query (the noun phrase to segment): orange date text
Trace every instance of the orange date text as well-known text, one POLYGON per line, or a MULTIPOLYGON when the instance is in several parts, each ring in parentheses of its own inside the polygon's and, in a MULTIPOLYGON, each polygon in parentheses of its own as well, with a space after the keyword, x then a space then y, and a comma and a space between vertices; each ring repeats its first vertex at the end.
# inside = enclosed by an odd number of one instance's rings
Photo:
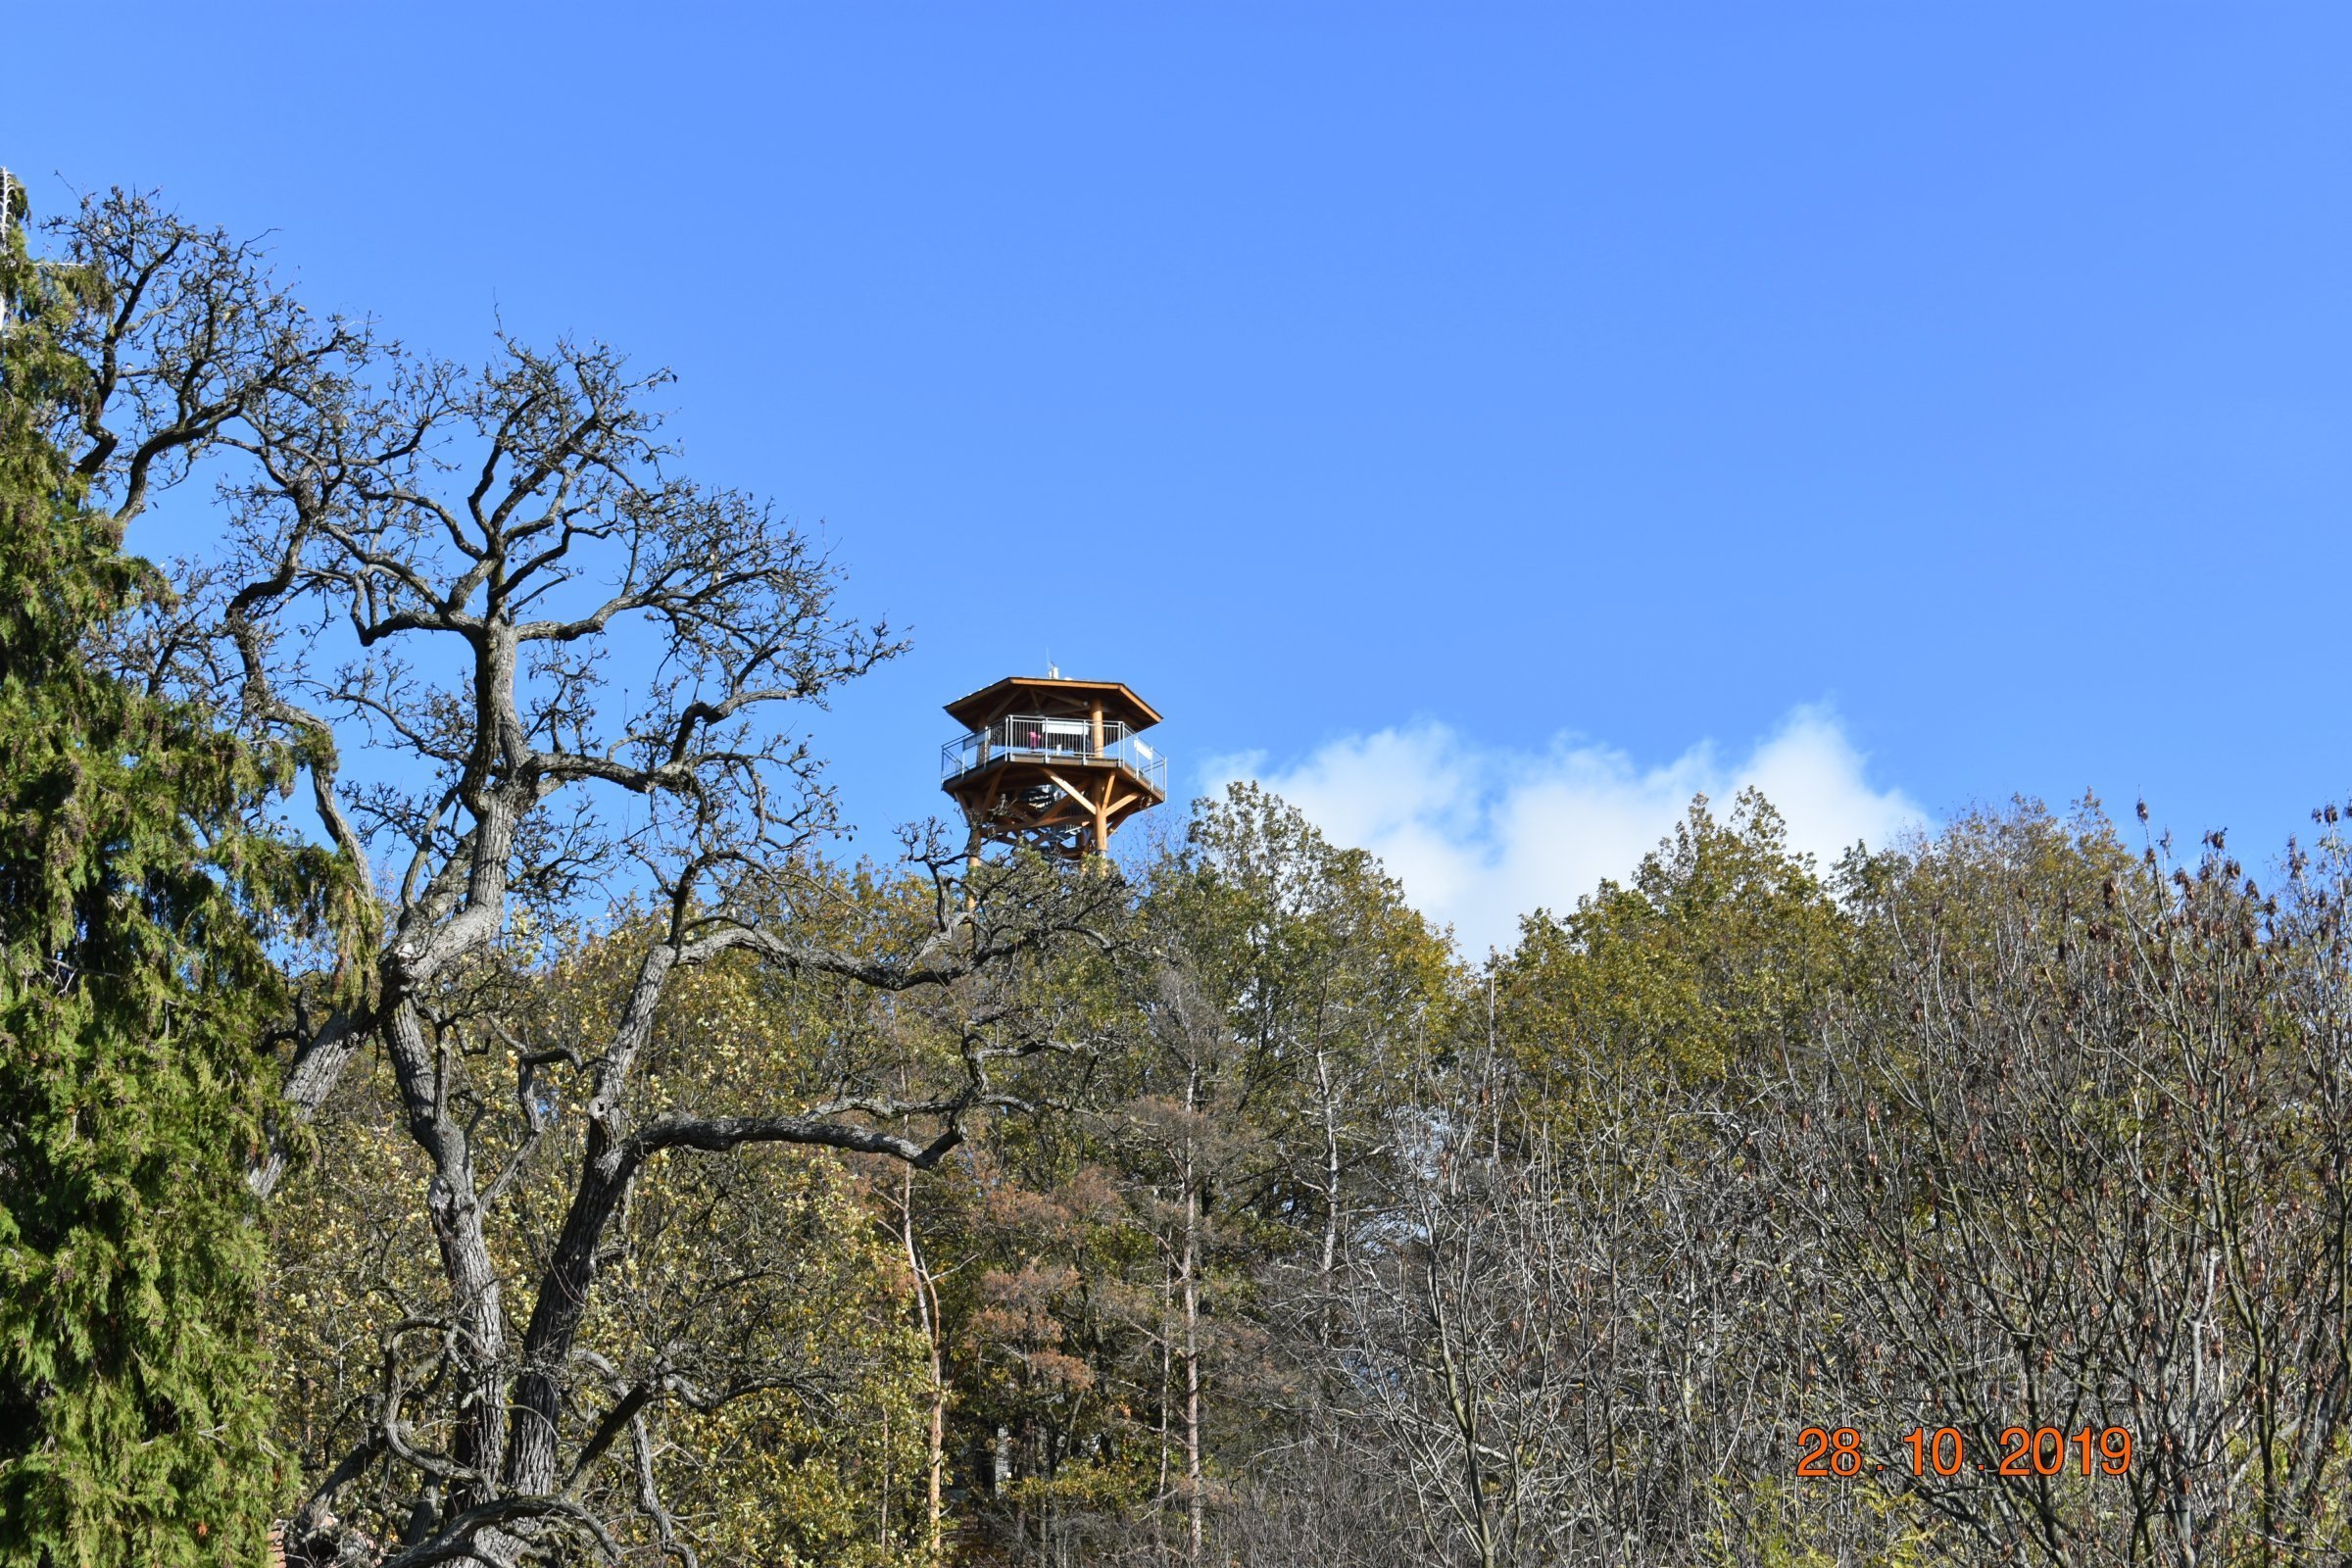
POLYGON ((2077 1468, 2081 1475, 2120 1476, 2130 1471, 2133 1453, 2132 1433, 2124 1427, 2084 1428, 2072 1434, 2055 1427, 2007 1427, 1998 1434, 1997 1454, 1972 1453, 1964 1433, 1949 1426, 1915 1430, 1900 1440, 1897 1453, 1885 1460, 1866 1452, 1857 1429, 1807 1427, 1799 1433, 1796 1477, 1812 1479, 1843 1479, 1907 1467, 1911 1476, 1950 1478, 1972 1471, 2007 1479, 2054 1478, 2077 1468))

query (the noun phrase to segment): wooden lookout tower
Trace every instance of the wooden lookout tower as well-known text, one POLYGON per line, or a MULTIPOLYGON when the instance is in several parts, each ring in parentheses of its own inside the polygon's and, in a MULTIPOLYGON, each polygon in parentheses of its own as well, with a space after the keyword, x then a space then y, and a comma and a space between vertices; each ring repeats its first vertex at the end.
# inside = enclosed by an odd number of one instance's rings
POLYGON ((1140 732, 1159 722, 1160 714, 1122 683, 1052 677, 1010 676, 945 706, 964 731, 941 749, 942 786, 961 807, 976 839, 1026 846, 1044 854, 1071 858, 1105 853, 1110 835, 1125 818, 1165 801, 1166 760, 1140 738, 1140 732))

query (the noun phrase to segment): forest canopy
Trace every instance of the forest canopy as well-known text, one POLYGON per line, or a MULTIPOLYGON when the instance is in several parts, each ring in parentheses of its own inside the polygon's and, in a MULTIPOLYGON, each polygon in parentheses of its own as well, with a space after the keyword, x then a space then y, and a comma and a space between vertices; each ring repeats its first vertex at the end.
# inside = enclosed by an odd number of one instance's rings
POLYGON ((896 862, 847 862, 804 713, 904 648, 769 501, 691 474, 662 427, 666 381, 598 342, 496 340, 481 367, 435 359, 299 302, 257 248, 119 190, 8 238, 0 575, 0 1562, 644 1563, 1362 1565, 2337 1563, 2352 1558, 2352 1025, 2343 917, 2352 872, 2337 807, 2251 870, 2215 833, 2184 854, 2144 825, 2026 801, 1819 865, 1761 796, 1701 800, 1624 882, 1567 890, 1486 964, 1467 962, 1380 863, 1254 785, 1203 800, 1114 861, 1054 861, 917 827, 896 862), (124 529, 172 487, 214 520, 206 551, 157 567, 124 553, 124 529))

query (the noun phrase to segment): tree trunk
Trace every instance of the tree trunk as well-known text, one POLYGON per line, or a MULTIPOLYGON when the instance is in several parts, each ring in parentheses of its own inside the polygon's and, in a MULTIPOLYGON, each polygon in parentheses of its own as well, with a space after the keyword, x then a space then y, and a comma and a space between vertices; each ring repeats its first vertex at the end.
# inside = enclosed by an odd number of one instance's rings
POLYGON ((1328 1053, 1318 1048, 1315 1059, 1317 1087, 1321 1102, 1325 1159, 1324 1170, 1325 1220, 1320 1261, 1320 1276, 1327 1286, 1335 1267, 1341 1220, 1341 1158, 1336 1099, 1332 1089, 1328 1053))
POLYGON ((1199 1184, 1196 1146, 1189 1119, 1199 1103, 1198 1072, 1188 1074, 1186 1102, 1188 1120, 1183 1158, 1184 1223, 1180 1269, 1181 1299, 1184 1318, 1182 1355, 1185 1377, 1185 1446, 1187 1488, 1187 1564, 1197 1568, 1203 1554, 1204 1511, 1201 1466, 1200 1418, 1200 1386, 1198 1324, 1199 1184))
POLYGON ((926 1469, 926 1519, 923 1549, 925 1561, 936 1566, 944 1561, 943 1503, 945 1418, 947 1384, 935 1287, 916 1235, 912 1210, 912 1167, 902 1168, 902 1238, 913 1281, 917 1321, 925 1339, 929 1372, 926 1469))
POLYGON ((610 1157, 605 1126, 592 1122, 579 1186, 541 1282, 532 1317, 525 1331, 525 1351, 514 1394, 508 1471, 511 1489, 531 1495, 555 1491, 558 1477, 557 1435, 566 1372, 593 1286, 596 1256, 605 1229, 618 1209, 634 1174, 610 1157))
POLYGON ((1174 1265, 1163 1265, 1163 1303, 1158 1322, 1160 1363, 1157 1404, 1158 1496, 1167 1496, 1170 1460, 1171 1407, 1173 1400, 1173 1335, 1175 1273, 1174 1265))
POLYGON ((457 1462, 489 1479, 460 1486, 452 1508, 456 1512, 492 1496, 505 1450, 506 1332, 500 1287, 485 1237, 467 1138, 462 1126, 447 1114, 436 1058, 413 1005, 403 1002, 389 1011, 385 1036, 412 1136, 433 1161, 427 1204, 459 1331, 457 1356, 464 1385, 464 1417, 453 1451, 457 1462))

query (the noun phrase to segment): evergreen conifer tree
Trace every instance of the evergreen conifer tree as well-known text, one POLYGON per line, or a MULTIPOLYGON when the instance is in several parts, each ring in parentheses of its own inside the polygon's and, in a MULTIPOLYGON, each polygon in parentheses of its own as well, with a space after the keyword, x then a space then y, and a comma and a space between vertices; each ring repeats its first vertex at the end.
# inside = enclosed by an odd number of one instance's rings
POLYGON ((154 569, 123 552, 117 523, 94 504, 52 435, 87 378, 61 339, 74 312, 101 307, 87 279, 32 260, 24 237, 22 185, 0 181, 8 202, 0 272, 7 323, 0 333, 0 1565, 260 1564, 270 1511, 283 1484, 268 1444, 257 1295, 267 1254, 245 1177, 270 1079, 264 1019, 283 999, 267 924, 295 884, 301 858, 244 823, 270 779, 267 760, 192 709, 110 675, 91 650, 108 625, 165 588, 154 569))

